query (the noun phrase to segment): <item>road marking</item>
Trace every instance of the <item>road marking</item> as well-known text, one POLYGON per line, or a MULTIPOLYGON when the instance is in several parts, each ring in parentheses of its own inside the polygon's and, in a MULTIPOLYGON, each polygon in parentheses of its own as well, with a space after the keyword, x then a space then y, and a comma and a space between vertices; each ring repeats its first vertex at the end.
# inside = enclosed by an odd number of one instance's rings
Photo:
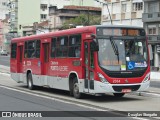
POLYGON ((160 97, 160 94, 155 93, 143 92, 144 94, 148 94, 160 97))
POLYGON ((8 60, 0 59, 0 61, 4 61, 8 63, 9 63, 10 60, 8 60))
MULTIPOLYGON (((51 100, 57 101, 60 102, 69 104, 78 106, 91 109, 99 111, 108 111, 112 113, 122 115, 123 118, 123 114, 119 113, 118 112, 117 110, 114 111, 117 111, 117 113, 112 111, 106 110, 105 108, 103 109, 93 107, 85 105, 83 105, 79 103, 75 103, 63 100, 62 100, 55 98, 47 96, 35 94, 36 93, 30 93, 29 91, 25 91, 19 90, 15 88, 8 87, 6 86, 0 85, 1 88, 4 88, 10 90, 17 91, 18 92, 27 94, 39 97, 44 98, 51 100)), ((151 119, 136 117, 128 117, 130 118, 138 120, 149 120, 151 119)), ((127 114, 127 111, 126 112, 127 114)))
POLYGON ((10 76, 10 73, 8 73, 0 72, 0 75, 3 75, 10 76))

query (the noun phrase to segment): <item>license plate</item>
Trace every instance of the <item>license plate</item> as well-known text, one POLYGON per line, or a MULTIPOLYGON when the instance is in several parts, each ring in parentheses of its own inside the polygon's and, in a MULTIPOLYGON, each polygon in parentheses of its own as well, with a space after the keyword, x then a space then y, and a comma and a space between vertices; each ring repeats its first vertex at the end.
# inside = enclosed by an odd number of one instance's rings
POLYGON ((122 89, 123 94, 124 93, 128 93, 131 92, 131 89, 122 89))

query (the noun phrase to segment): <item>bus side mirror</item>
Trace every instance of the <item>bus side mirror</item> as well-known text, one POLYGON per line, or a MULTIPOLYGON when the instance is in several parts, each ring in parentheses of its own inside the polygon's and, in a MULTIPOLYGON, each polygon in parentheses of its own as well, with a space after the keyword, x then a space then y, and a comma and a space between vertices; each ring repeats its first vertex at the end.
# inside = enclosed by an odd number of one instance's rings
POLYGON ((99 51, 99 47, 96 41, 93 40, 90 44, 90 50, 93 51, 99 51))

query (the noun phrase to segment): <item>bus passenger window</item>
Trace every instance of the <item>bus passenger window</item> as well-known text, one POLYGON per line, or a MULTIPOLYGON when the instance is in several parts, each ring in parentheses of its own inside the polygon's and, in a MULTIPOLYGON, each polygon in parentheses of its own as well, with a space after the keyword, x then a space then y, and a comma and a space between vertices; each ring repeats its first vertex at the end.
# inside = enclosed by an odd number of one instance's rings
POLYGON ((55 57, 56 51, 56 38, 52 38, 51 45, 51 58, 55 57))
POLYGON ((68 51, 68 36, 63 36, 65 37, 58 37, 56 43, 56 57, 67 57, 68 51))
POLYGON ((26 53, 28 53, 27 57, 30 58, 34 58, 36 53, 36 48, 35 41, 29 41, 28 44, 28 52, 26 53))
POLYGON ((76 46, 78 47, 75 47, 75 57, 80 57, 80 46, 76 46))
POLYGON ((17 44, 16 43, 12 43, 11 46, 11 58, 16 58, 16 56, 17 44))
POLYGON ((80 57, 81 49, 81 35, 72 35, 74 36, 70 36, 69 39, 69 51, 68 56, 71 57, 75 57, 79 58, 80 57))
POLYGON ((40 40, 37 40, 36 43, 36 50, 35 53, 36 51, 35 55, 36 53, 35 57, 37 58, 40 58, 40 40))
POLYGON ((24 57, 25 58, 29 57, 28 56, 28 52, 27 54, 28 48, 28 42, 26 40, 25 44, 24 57))

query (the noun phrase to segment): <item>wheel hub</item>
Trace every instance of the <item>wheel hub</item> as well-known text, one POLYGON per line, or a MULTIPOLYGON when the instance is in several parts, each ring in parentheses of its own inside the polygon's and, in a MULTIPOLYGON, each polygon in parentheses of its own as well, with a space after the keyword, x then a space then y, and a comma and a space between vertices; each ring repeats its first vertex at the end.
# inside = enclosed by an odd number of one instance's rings
POLYGON ((77 94, 79 93, 79 88, 78 83, 75 83, 74 86, 74 93, 77 94))

